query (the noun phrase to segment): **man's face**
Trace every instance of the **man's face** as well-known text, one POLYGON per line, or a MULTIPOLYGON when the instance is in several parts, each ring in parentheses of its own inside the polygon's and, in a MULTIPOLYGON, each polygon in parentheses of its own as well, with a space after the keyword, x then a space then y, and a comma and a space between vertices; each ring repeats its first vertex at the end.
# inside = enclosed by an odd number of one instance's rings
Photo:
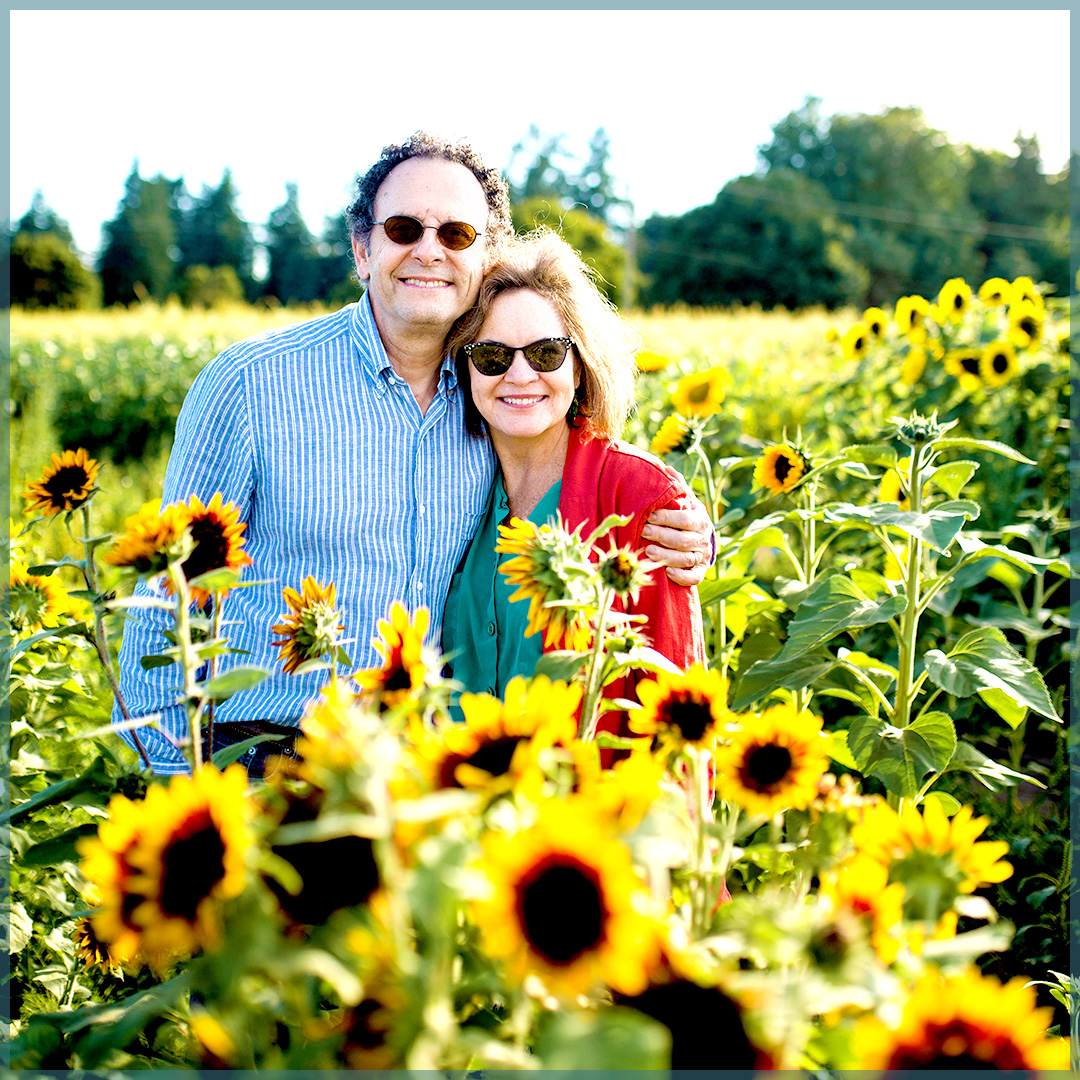
MULTIPOLYGON (((434 229, 425 229, 420 239, 406 246, 390 240, 381 225, 374 225, 366 251, 354 238, 353 245, 358 275, 365 282, 379 331, 389 346, 395 337, 404 339, 421 334, 444 337, 455 320, 474 304, 482 280, 487 249, 487 238, 479 235, 471 246, 458 252, 442 246, 434 229)), ((374 217, 379 223, 396 214, 413 217, 426 226, 438 226, 451 220, 469 223, 478 233, 485 233, 489 209, 482 187, 469 168, 442 158, 410 158, 394 168, 379 187, 374 203, 374 217)))

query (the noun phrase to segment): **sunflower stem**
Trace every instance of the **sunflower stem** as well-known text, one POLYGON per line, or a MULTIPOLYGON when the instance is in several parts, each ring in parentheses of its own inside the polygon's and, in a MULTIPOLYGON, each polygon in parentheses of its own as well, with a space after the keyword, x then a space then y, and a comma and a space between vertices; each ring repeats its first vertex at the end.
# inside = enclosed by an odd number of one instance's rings
MULTIPOLYGON (((124 720, 130 720, 131 716, 120 689, 119 682, 107 636, 94 551, 90 541, 92 535, 89 502, 82 504, 84 559, 83 574, 88 590, 95 595, 92 603, 93 621, 92 642, 109 685, 124 720)), ((151 768, 150 759, 137 730, 132 728, 131 733, 145 768, 151 768)))
POLYGON ((705 504, 711 523, 715 523, 718 519, 716 495, 716 490, 712 475, 710 463, 699 441, 695 450, 701 461, 705 494, 705 504))
MULTIPOLYGON (((911 718, 911 706, 913 698, 915 647, 919 617, 921 548, 921 542, 913 534, 908 537, 907 563, 904 580, 906 597, 906 605, 903 613, 899 643, 898 672, 893 711, 893 723, 897 728, 904 729, 909 725, 911 718)), ((920 475, 923 454, 922 447, 912 447, 909 469, 908 489, 912 513, 921 513, 922 493, 920 475)))
MULTIPOLYGON (((220 633, 222 594, 215 591, 212 601, 212 622, 211 641, 216 642, 220 633)), ((212 756, 213 750, 213 729, 215 700, 211 698, 207 706, 206 723, 206 739, 209 750, 212 756)), ((208 681, 212 681, 216 674, 217 664, 216 652, 212 651, 208 661, 208 681)))
POLYGON ((202 765, 201 719, 205 700, 200 692, 197 679, 200 662, 192 641, 190 618, 190 590, 179 560, 169 563, 168 575, 176 597, 175 622, 179 658, 184 675, 184 695, 189 721, 190 758, 194 771, 198 771, 202 765))
POLYGON ((599 611, 594 630, 594 639, 586 672, 584 697, 580 725, 580 737, 585 741, 594 740, 599 719, 599 705, 602 688, 601 680, 605 656, 606 632, 606 616, 615 594, 614 589, 606 588, 602 591, 599 611))

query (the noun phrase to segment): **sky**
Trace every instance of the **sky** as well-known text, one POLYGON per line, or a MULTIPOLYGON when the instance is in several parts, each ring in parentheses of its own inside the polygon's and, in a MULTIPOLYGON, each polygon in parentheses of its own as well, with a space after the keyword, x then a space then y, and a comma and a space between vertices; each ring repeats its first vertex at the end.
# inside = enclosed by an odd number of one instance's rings
POLYGON ((367 11, 22 11, 11 11, 10 213, 15 220, 27 211, 35 189, 72 228, 77 248, 90 255, 100 247, 102 223, 113 217, 134 161, 143 177, 181 177, 195 196, 231 168, 241 216, 260 226, 285 199, 287 181, 298 183, 301 212, 314 233, 347 204, 351 182, 390 144, 419 129, 470 140, 489 164, 505 168, 530 126, 565 137, 566 148, 584 157, 592 132, 606 128, 617 194, 631 199, 639 223, 653 213, 677 214, 710 202, 729 179, 752 172, 774 124, 814 94, 824 115, 879 112, 893 106, 917 106, 950 140, 1010 152, 1017 132, 1038 136, 1046 171, 1057 172, 1069 159, 1069 11, 816 11, 429 10, 367 11), (998 78, 1016 67, 1012 54, 1018 35, 1025 44, 1021 78, 998 78), (43 59, 65 77, 41 78, 43 59))

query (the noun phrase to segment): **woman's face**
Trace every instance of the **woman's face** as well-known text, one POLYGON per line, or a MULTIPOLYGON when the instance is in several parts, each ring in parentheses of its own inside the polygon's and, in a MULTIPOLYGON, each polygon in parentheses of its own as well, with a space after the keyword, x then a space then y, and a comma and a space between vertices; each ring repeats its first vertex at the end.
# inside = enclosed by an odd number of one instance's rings
MULTIPOLYGON (((566 431, 566 416, 574 397, 579 366, 574 350, 570 348, 562 365, 551 373, 534 371, 520 351, 515 353, 510 367, 503 375, 487 376, 481 374, 470 364, 473 401, 494 435, 520 439, 530 439, 566 431)), ((542 339, 570 336, 557 310, 546 298, 526 288, 500 293, 494 301, 477 337, 477 342, 498 343, 519 349, 542 339)))

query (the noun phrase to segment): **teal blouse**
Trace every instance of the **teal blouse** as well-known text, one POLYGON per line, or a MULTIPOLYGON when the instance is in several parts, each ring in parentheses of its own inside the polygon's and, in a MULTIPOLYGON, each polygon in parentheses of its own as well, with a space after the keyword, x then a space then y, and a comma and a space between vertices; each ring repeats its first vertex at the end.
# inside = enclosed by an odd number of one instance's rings
MULTIPOLYGON (((443 626, 443 649, 455 680, 463 685, 463 692, 476 693, 487 692, 503 698, 507 683, 517 675, 530 676, 543 652, 543 633, 526 638, 529 604, 525 598, 511 604, 509 598, 516 590, 498 570, 498 564, 515 556, 496 554, 494 548, 499 539, 498 526, 510 522, 509 504, 500 472, 496 476, 483 520, 452 579, 445 607, 443 626)), ((561 491, 561 479, 548 490, 527 519, 540 524, 555 520, 561 491)), ((464 720, 455 693, 450 712, 458 721, 464 720)))

